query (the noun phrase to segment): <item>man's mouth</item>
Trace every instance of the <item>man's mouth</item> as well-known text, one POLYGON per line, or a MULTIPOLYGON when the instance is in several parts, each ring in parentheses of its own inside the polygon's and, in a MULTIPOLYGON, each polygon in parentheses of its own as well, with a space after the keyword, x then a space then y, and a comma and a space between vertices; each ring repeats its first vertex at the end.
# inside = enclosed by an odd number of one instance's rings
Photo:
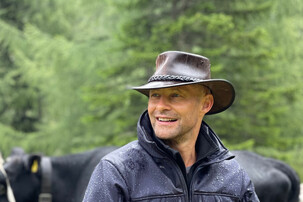
POLYGON ((159 118, 161 117, 157 118, 158 121, 163 122, 173 122, 177 121, 177 119, 165 118, 159 118))

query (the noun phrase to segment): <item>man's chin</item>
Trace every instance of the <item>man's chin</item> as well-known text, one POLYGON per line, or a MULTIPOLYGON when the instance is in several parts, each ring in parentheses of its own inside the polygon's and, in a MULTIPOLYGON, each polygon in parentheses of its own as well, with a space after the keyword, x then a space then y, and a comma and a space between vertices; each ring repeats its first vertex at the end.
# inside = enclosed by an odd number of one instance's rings
POLYGON ((174 134, 170 134, 172 133, 168 134, 166 131, 166 133, 164 132, 160 133, 162 132, 155 132, 156 136, 157 137, 162 140, 171 140, 175 138, 177 136, 174 134))

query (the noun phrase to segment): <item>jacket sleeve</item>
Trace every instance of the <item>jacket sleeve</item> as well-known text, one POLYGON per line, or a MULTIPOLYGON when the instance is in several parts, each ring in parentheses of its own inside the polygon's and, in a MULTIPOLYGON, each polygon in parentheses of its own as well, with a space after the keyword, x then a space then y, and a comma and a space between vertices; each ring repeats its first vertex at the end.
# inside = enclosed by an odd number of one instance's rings
POLYGON ((244 182, 243 189, 244 193, 241 202, 260 202, 258 197, 255 191, 255 190, 254 186, 251 180, 248 175, 247 175, 245 171, 243 171, 243 177, 244 175, 243 184, 244 182))
POLYGON ((127 188, 125 181, 117 168, 113 164, 106 160, 101 160, 99 164, 96 167, 91 177, 87 188, 84 197, 83 202, 121 202, 125 201, 128 197, 128 193, 127 188))

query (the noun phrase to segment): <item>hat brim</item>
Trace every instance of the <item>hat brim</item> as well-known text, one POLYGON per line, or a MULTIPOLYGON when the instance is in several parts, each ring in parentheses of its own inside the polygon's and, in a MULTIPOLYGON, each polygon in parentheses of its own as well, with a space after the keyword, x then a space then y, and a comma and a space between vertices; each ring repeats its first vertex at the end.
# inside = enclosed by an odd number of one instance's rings
POLYGON ((211 79, 207 80, 190 82, 166 81, 154 81, 141 86, 131 88, 147 96, 149 96, 149 91, 153 89, 157 89, 174 87, 179 86, 195 84, 201 84, 209 88, 214 98, 214 102, 213 106, 209 112, 208 111, 207 115, 219 113, 225 110, 231 106, 234 101, 235 97, 235 91, 233 86, 229 81, 222 79, 211 79))

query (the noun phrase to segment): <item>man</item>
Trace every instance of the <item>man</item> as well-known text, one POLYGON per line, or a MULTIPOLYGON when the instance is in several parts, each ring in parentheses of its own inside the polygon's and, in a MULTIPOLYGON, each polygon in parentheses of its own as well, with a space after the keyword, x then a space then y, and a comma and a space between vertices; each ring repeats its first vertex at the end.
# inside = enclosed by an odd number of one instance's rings
POLYGON ((217 136, 203 120, 205 114, 214 114, 224 111, 233 103, 235 95, 234 88, 230 82, 220 79, 210 79, 210 64, 208 59, 202 56, 178 51, 168 51, 159 55, 156 61, 156 71, 145 85, 132 88, 149 97, 148 108, 141 116, 137 124, 138 139, 111 153, 102 159, 93 173, 84 198, 85 202, 151 201, 181 202, 190 201, 259 201, 254 190, 252 183, 247 175, 233 158, 232 154, 226 149, 217 136))

